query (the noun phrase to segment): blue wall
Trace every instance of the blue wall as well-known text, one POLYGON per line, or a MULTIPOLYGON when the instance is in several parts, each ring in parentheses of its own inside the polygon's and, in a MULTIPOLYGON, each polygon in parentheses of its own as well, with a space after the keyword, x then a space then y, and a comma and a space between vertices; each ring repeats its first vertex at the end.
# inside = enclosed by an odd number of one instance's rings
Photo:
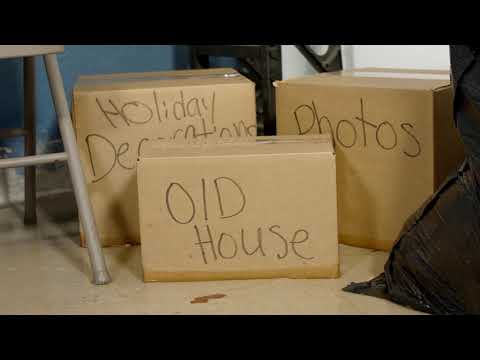
MULTIPOLYGON (((64 53, 57 55, 68 99, 70 103, 73 85, 79 75, 124 72, 158 71, 189 68, 188 48, 184 46, 157 45, 66 45, 64 53)), ((23 111, 22 104, 23 100, 22 91, 22 62, 17 59, 0 60, 0 127, 5 128, 22 126, 23 111)), ((55 119, 55 115, 44 66, 42 58, 37 58, 37 104, 36 108, 37 120, 37 141, 40 152, 62 151, 62 146, 59 140, 58 130, 55 119)), ((15 153, 8 156, 23 155, 23 142, 20 138, 1 141, 0 146, 7 146, 13 149, 15 153)))

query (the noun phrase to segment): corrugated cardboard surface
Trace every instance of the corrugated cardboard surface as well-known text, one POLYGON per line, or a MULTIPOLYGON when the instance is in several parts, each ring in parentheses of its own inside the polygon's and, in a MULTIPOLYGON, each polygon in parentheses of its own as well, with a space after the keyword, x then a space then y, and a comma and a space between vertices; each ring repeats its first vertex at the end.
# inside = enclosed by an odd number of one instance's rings
POLYGON ((458 165, 463 158, 463 149, 453 123, 452 94, 448 72, 411 71, 391 69, 360 69, 342 73, 322 75, 277 83, 277 130, 279 134, 311 134, 329 132, 333 133, 337 158, 337 172, 339 211, 339 239, 345 244, 389 251, 404 222, 434 191, 444 177, 458 165), (432 79, 431 75, 441 76, 432 79))
POLYGON ((147 144, 166 141, 183 142, 221 138, 256 136, 256 116, 254 84, 231 69, 213 69, 209 70, 87 76, 79 80, 74 91, 73 109, 74 124, 89 193, 102 244, 106 246, 140 243, 138 220, 138 203, 136 185, 136 160, 147 144))
POLYGON ((188 152, 180 149, 163 152, 163 156, 150 155, 141 157, 137 168, 144 277, 146 281, 179 281, 284 277, 301 278, 337 277, 339 272, 335 156, 328 137, 319 140, 307 139, 292 141, 292 137, 283 143, 280 138, 260 138, 255 143, 206 145, 197 151, 188 152))

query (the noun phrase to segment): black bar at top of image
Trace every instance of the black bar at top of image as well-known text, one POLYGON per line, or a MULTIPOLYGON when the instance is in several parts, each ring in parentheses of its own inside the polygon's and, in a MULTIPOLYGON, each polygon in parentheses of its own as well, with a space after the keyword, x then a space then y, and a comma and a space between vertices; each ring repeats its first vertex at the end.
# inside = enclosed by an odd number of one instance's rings
POLYGON ((0 44, 160 44, 164 45, 227 44, 336 44, 429 44, 474 43, 478 35, 476 12, 465 9, 452 13, 447 11, 448 6, 440 6, 440 10, 432 7, 424 10, 416 7, 409 10, 406 4, 397 4, 398 9, 392 9, 385 2, 382 11, 364 8, 357 9, 346 4, 335 11, 325 8, 325 4, 319 4, 317 8, 295 3, 280 3, 262 8, 256 4, 246 3, 224 4, 218 7, 205 5, 197 12, 187 3, 183 4, 181 9, 170 9, 163 4, 148 7, 132 6, 102 9, 71 5, 65 6, 64 12, 45 18, 35 15, 20 22, 17 16, 4 16, 0 25, 0 44))

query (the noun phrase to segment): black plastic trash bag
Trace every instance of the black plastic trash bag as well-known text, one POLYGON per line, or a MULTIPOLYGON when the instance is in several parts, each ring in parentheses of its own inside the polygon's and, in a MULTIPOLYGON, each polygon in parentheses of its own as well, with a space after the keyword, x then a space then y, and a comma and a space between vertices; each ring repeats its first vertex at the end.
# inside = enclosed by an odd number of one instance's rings
POLYGON ((446 180, 436 193, 414 214, 407 220, 391 252, 382 274, 368 282, 351 284, 343 290, 350 292, 383 298, 430 314, 480 314, 480 123, 480 46, 462 45, 450 45, 450 51, 453 83, 455 94, 454 112, 456 124, 465 147, 466 158, 462 166, 446 180))

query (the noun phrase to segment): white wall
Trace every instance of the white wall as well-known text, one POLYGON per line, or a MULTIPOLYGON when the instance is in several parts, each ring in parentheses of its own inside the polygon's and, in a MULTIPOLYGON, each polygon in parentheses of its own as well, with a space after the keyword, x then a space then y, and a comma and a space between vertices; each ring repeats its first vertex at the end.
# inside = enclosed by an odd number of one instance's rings
POLYGON ((343 47, 347 52, 353 67, 373 67, 406 68, 430 69, 441 70, 448 70, 450 66, 449 49, 448 45, 344 45, 343 47))
MULTIPOLYGON (((345 70, 354 67, 373 67, 435 69, 449 70, 450 66, 449 51, 448 45, 342 45, 342 57, 345 70)), ((287 79, 299 76, 315 73, 315 70, 309 65, 298 51, 293 45, 282 45, 282 60, 283 78, 287 79)))
POLYGON ((282 77, 284 80, 292 78, 299 76, 310 74, 314 74, 316 72, 308 63, 299 51, 292 45, 282 45, 282 77))

